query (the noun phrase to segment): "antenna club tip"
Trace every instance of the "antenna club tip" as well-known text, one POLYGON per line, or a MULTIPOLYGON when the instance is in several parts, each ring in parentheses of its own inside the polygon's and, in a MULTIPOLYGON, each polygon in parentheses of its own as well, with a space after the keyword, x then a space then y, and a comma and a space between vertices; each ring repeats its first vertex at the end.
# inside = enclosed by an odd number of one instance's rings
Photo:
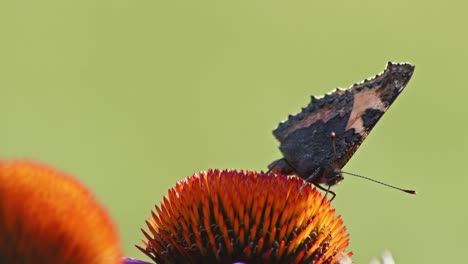
POLYGON ((417 193, 417 191, 415 190, 406 190, 404 191, 410 194, 416 195, 417 193))

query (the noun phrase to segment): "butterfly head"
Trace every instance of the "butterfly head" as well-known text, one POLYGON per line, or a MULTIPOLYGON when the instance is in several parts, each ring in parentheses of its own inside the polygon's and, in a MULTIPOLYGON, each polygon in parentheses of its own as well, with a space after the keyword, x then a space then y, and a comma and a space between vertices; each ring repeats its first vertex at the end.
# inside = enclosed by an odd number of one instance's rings
POLYGON ((322 182, 329 186, 333 186, 336 185, 341 182, 344 178, 340 169, 332 169, 327 172, 325 172, 322 177, 322 182))

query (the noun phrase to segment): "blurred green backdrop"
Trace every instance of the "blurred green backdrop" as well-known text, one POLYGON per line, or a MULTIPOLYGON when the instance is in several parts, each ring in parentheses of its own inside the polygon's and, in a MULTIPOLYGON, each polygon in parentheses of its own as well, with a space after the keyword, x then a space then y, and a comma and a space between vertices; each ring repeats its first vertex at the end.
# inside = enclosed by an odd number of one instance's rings
POLYGON ((408 61, 416 65, 416 71, 408 87, 382 119, 345 169, 402 187, 418 189, 419 196, 412 196, 348 176, 336 189, 338 196, 334 204, 351 233, 351 246, 355 263, 363 263, 389 249, 398 263, 454 263, 465 259, 467 242, 466 169, 462 166, 467 154, 467 118, 465 77, 468 57, 468 5, 466 1, 238 1, 46 1, 1 1, 0 6, 0 153, 3 158, 29 158, 43 161, 75 175, 93 189, 111 212, 119 226, 127 255, 144 258, 134 247, 142 236, 139 230, 153 207, 174 183, 195 172, 212 168, 236 168, 264 170, 267 164, 280 156, 277 143, 271 133, 278 123, 307 104, 311 95, 321 95, 336 87, 347 87, 383 70, 387 61, 408 61))

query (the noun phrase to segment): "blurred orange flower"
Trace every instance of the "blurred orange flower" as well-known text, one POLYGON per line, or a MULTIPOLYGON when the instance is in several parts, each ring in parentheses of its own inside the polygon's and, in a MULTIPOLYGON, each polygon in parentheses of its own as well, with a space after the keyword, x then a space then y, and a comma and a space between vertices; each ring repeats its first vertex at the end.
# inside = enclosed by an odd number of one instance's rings
POLYGON ((104 264, 121 263, 121 251, 116 229, 107 213, 88 190, 73 178, 46 166, 27 161, 1 162, 0 168, 0 263, 20 263, 49 264, 56 263, 79 264, 104 264))

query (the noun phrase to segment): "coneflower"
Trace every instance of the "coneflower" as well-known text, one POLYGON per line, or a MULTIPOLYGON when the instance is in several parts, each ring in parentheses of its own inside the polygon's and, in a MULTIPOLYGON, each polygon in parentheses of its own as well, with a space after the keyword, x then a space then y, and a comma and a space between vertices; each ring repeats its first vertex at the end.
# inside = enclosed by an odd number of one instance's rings
POLYGON ((26 161, 5 162, 0 160, 0 263, 17 264, 106 264, 121 263, 121 251, 116 230, 109 216, 89 191, 73 178, 46 166, 26 161))
POLYGON ((212 170, 195 174, 176 184, 164 198, 160 205, 156 207, 147 223, 147 231, 142 230, 145 237, 142 246, 136 246, 157 264, 173 263, 338 263, 339 259, 351 255, 351 253, 344 253, 349 243, 349 236, 340 216, 335 216, 335 210, 330 208, 330 202, 315 189, 309 186, 299 191, 304 182, 301 178, 283 175, 267 174, 248 171, 227 171, 212 170))

